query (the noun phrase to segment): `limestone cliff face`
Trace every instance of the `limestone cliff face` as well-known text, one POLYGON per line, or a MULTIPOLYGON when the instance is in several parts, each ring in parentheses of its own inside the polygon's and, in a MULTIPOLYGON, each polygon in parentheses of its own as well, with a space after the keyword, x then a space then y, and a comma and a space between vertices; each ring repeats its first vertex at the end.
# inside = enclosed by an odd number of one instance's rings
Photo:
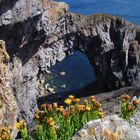
POLYGON ((101 86, 111 89, 129 85, 138 85, 140 80, 139 78, 140 74, 140 28, 118 17, 114 17, 110 15, 94 15, 90 16, 78 15, 69 12, 68 5, 62 2, 58 3, 50 0, 29 0, 25 1, 21 0, 0 0, 0 39, 3 39, 7 44, 7 50, 11 58, 12 72, 12 76, 9 81, 13 89, 14 94, 18 102, 21 116, 26 119, 28 124, 32 124, 32 120, 34 109, 37 107, 36 100, 39 95, 39 75, 44 72, 47 72, 48 68, 58 62, 63 60, 66 56, 77 50, 79 50, 86 54, 94 68, 96 77, 101 86))
POLYGON ((18 110, 19 110, 18 107, 17 103, 10 86, 9 84, 8 77, 6 76, 10 76, 10 70, 7 65, 4 62, 8 60, 9 58, 9 56, 7 52, 6 53, 5 45, 4 41, 0 40, 0 126, 3 125, 8 126, 9 128, 9 126, 14 128, 15 126, 16 120, 17 122, 18 110), (9 71, 7 70, 9 69, 9 71))

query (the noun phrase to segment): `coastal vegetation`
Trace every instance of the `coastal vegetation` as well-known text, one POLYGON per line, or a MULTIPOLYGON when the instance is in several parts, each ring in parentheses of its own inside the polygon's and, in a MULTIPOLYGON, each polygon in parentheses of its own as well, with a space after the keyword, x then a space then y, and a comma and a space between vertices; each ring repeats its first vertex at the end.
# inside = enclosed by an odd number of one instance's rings
POLYGON ((127 94, 126 94, 122 96, 121 99, 121 117, 126 120, 129 120, 131 116, 133 116, 136 112, 138 108, 140 103, 139 102, 138 100, 132 100, 131 96, 130 96, 127 94))
MULTIPOLYGON (((38 140, 70 140, 75 133, 82 128, 85 124, 91 120, 94 120, 105 117, 105 112, 103 112, 101 103, 97 100, 96 100, 94 96, 90 96, 90 100, 85 99, 83 100, 76 98, 72 95, 69 95, 67 99, 65 99, 65 106, 59 105, 56 103, 48 104, 42 104, 40 108, 41 109, 36 110, 34 115, 34 119, 37 123, 37 127, 35 131, 31 134, 30 135, 27 129, 27 125, 25 121, 24 120, 20 120, 16 125, 16 129, 20 132, 23 139, 24 140, 29 140, 33 139, 38 140)), ((137 110, 140 104, 138 100, 132 100, 131 96, 127 95, 129 94, 125 94, 121 96, 121 117, 126 120, 129 120, 131 116, 135 115, 134 114, 137 110)), ((0 127, 0 140, 12 140, 12 138, 11 131, 12 133, 12 128, 0 127)), ((95 131, 96 130, 92 130, 93 135, 95 131)))
MULTIPOLYGON (((39 140, 59 140, 57 139, 64 140, 70 140, 73 135, 74 135, 76 131, 80 130, 88 121, 96 119, 101 118, 103 117, 104 113, 101 108, 101 104, 96 100, 94 96, 91 96, 90 98, 90 102, 87 100, 85 98, 81 104, 79 98, 76 98, 72 95, 70 95, 65 101, 66 107, 61 105, 60 106, 56 103, 50 104, 49 105, 43 104, 41 105, 41 109, 35 111, 34 119, 36 120, 37 124, 38 124, 37 129, 34 135, 34 139, 39 140)), ((25 134, 26 135, 25 140, 27 139, 27 135, 25 134)), ((23 132, 23 129, 22 127, 21 132, 23 132)), ((23 133, 21 134, 24 135, 23 133)))

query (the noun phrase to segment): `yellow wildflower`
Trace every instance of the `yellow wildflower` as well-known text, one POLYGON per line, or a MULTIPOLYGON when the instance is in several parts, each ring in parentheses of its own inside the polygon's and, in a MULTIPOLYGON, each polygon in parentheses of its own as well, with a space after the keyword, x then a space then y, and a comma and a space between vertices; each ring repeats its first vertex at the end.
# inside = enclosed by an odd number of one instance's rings
POLYGON ((21 125, 18 121, 16 124, 16 128, 19 129, 20 129, 21 125))
POLYGON ((86 99, 84 99, 83 103, 84 101, 84 105, 88 105, 88 100, 86 99))
POLYGON ((45 104, 41 104, 41 108, 44 109, 46 109, 46 104, 44 103, 45 104))
POLYGON ((101 107, 101 103, 100 102, 96 100, 94 103, 94 104, 97 108, 101 107))
POLYGON ((59 110, 60 112, 64 111, 64 108, 60 108, 59 110))
POLYGON ((75 103, 79 103, 80 99, 79 98, 75 98, 71 100, 73 101, 71 102, 75 103))
POLYGON ((77 110, 82 112, 86 111, 86 109, 85 105, 78 105, 77 108, 77 110))
POLYGON ((93 99, 95 99, 95 96, 90 96, 91 101, 93 99))
POLYGON ((64 106, 59 106, 59 107, 64 109, 64 106))
POLYGON ((34 119, 38 120, 40 118, 39 115, 40 114, 34 114, 34 119))
POLYGON ((121 100, 124 102, 128 100, 129 99, 131 99, 131 96, 127 94, 121 96, 121 100))
POLYGON ((60 107, 55 110, 62 112, 64 110, 64 106, 58 106, 60 107))
POLYGON ((64 118, 67 118, 70 114, 70 112, 68 111, 63 111, 62 114, 64 118))
POLYGON ((69 95, 68 98, 70 99, 74 99, 74 96, 73 95, 69 95))
POLYGON ((57 103, 53 103, 53 108, 56 109, 58 108, 58 104, 57 103))
POLYGON ((55 125, 55 122, 52 117, 51 117, 47 119, 47 123, 51 126, 55 125))
POLYGON ((140 102, 137 100, 133 100, 133 105, 136 106, 140 105, 140 102))
POLYGON ((37 127, 39 128, 42 128, 42 125, 40 124, 39 123, 37 127))
POLYGON ((37 108, 35 111, 35 114, 39 114, 40 112, 39 108, 38 110, 37 108))
POLYGON ((92 98, 91 101, 92 102, 94 103, 96 100, 95 98, 92 98))
POLYGON ((68 98, 66 100, 65 98, 65 103, 69 105, 70 103, 71 105, 72 100, 68 98))
POLYGON ((102 118, 105 116, 105 112, 99 112, 99 117, 102 118))
POLYGON ((91 109, 91 106, 86 106, 86 110, 89 111, 91 111, 92 107, 91 109))
POLYGON ((1 137, 2 139, 3 140, 8 140, 10 138, 8 134, 7 133, 3 133, 1 137))
POLYGON ((52 121, 53 121, 53 118, 51 117, 47 120, 52 121))
POLYGON ((53 110, 52 104, 49 104, 47 108, 48 111, 50 112, 54 111, 53 110))
POLYGON ((49 124, 50 126, 54 126, 55 125, 55 121, 51 121, 49 124))

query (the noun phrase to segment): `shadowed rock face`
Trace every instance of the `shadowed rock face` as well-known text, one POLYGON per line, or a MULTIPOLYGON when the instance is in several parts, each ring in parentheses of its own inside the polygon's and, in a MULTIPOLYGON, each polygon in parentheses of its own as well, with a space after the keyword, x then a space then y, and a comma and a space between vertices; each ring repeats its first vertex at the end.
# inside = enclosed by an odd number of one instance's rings
POLYGON ((68 5, 62 2, 54 2, 50 0, 29 0, 27 1, 19 0, 11 2, 2 0, 0 3, 0 38, 7 42, 7 50, 12 58, 11 61, 13 75, 10 79, 10 82, 16 98, 17 98, 22 117, 26 119, 29 124, 32 124, 33 113, 37 106, 36 99, 39 95, 39 77, 40 73, 46 72, 49 67, 62 60, 74 51, 79 50, 85 53, 95 70, 97 81, 103 87, 109 89, 113 89, 124 86, 133 85, 139 85, 140 66, 140 28, 118 17, 114 17, 110 15, 94 15, 90 16, 78 15, 68 12, 68 5))

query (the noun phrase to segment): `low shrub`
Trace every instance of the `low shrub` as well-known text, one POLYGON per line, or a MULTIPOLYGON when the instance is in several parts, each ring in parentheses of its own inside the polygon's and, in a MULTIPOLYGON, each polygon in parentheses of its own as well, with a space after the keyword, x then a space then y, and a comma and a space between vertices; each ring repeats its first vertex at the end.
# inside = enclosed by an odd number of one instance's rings
POLYGON ((84 100, 83 103, 84 104, 79 104, 80 100, 79 98, 75 98, 74 96, 70 95, 65 101, 66 106, 64 109, 64 106, 58 106, 58 104, 57 103, 49 104, 50 105, 42 104, 41 107, 43 109, 39 110, 36 110, 34 117, 38 124, 38 127, 35 134, 35 139, 38 140, 70 140, 74 133, 83 127, 87 122, 91 120, 96 119, 103 117, 103 113, 104 114, 101 108, 101 104, 92 96, 90 98, 90 103, 88 100, 84 100))
MULTIPOLYGON (((17 122, 16 127, 21 133, 23 140, 29 140, 33 139, 38 140, 70 140, 74 134, 84 126, 88 121, 98 119, 103 117, 104 116, 104 112, 102 111, 101 104, 96 100, 94 96, 91 96, 89 100, 86 99, 82 101, 78 98, 76 98, 72 95, 71 95, 64 101, 66 105, 67 106, 60 106, 56 103, 50 104, 42 104, 40 110, 36 110, 34 116, 35 121, 37 122, 37 126, 36 131, 32 135, 28 133, 26 124, 24 120, 19 120, 21 121, 17 122)), ((137 110, 140 104, 138 100, 132 100, 132 98, 128 95, 126 94, 121 97, 121 117, 126 120, 130 120, 129 119, 137 110)), ((11 135, 12 129, 1 126, 0 129, 0 140, 12 140, 12 136, 11 135)))

